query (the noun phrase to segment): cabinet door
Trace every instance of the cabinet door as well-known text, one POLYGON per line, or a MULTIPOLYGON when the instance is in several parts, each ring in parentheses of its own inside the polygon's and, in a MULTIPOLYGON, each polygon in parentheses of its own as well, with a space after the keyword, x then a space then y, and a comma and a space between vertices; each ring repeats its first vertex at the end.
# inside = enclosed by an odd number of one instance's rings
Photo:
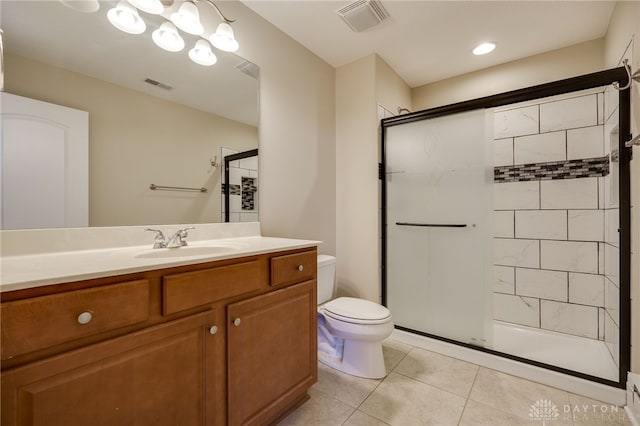
POLYGON ((2 374, 2 425, 65 426, 81 425, 112 426, 169 425, 173 426, 214 425, 215 396, 214 391, 214 360, 216 341, 223 339, 223 335, 211 335, 210 328, 214 323, 214 311, 194 315, 20 367, 2 374))
POLYGON ((228 334, 228 416, 230 425, 251 424, 265 424, 275 419, 297 402, 303 401, 307 396, 307 390, 317 379, 317 344, 316 283, 312 280, 227 306, 228 334))

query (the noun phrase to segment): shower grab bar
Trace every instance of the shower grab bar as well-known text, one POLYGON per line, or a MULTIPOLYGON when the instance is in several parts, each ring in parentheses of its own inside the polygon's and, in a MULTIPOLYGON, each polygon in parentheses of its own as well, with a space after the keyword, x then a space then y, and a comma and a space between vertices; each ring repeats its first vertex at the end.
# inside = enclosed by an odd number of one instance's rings
POLYGON ((197 188, 187 187, 182 187, 166 186, 160 185, 150 184, 149 188, 152 190, 164 190, 185 191, 194 191, 201 192, 203 193, 208 191, 206 187, 197 188))
POLYGON ((443 227, 460 228, 467 227, 467 224, 438 224, 418 223, 400 222, 396 222, 396 225, 401 226, 406 226, 427 227, 443 227))

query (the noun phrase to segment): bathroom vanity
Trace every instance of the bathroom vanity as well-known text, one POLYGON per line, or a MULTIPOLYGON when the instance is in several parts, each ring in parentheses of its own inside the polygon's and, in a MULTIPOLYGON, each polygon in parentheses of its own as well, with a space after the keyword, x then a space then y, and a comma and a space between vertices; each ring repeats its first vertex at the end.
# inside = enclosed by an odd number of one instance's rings
POLYGON ((106 256, 121 267, 111 273, 104 265, 99 272, 82 272, 86 278, 64 281, 61 274, 50 283, 44 277, 27 283, 17 280, 3 288, 0 308, 2 337, 1 418, 4 426, 23 425, 216 425, 267 424, 277 421, 308 399, 307 389, 317 380, 316 297, 317 242, 259 237, 242 239, 243 249, 224 250, 220 242, 196 245, 184 256, 171 249, 129 248, 70 253, 7 257, 2 262, 15 277, 24 258, 31 256, 34 268, 67 257, 81 257, 84 269, 91 255, 97 265, 106 256))

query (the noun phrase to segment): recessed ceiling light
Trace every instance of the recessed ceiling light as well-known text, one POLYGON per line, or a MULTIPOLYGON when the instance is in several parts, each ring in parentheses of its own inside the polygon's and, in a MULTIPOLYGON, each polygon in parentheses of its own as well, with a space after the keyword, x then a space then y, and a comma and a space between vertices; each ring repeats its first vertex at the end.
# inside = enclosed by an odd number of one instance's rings
POLYGON ((489 53, 495 49, 496 45, 493 43, 486 42, 479 45, 475 48, 473 49, 472 53, 475 55, 483 55, 489 53))

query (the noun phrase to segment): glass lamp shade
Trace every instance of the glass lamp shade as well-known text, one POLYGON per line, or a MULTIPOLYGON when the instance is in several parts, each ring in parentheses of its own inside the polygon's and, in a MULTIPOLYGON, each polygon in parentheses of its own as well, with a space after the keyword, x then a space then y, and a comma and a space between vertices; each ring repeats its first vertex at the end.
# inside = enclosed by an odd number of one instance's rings
POLYGON ((200 21, 198 9, 195 4, 189 1, 185 1, 180 7, 178 11, 171 14, 170 19, 180 29, 190 34, 196 35, 200 35, 204 32, 204 28, 200 21))
POLYGON ((110 22, 117 28, 124 32, 132 34, 142 34, 146 29, 146 25, 138 14, 137 9, 125 1, 121 0, 116 6, 108 11, 107 16, 110 22))
POLYGON ((161 26, 152 33, 152 38, 155 44, 161 48, 171 52, 177 52, 182 50, 186 44, 173 24, 169 22, 164 22, 161 26))
POLYGON ((223 51, 230 52, 234 52, 239 49, 239 45, 234 36, 233 30, 231 26, 227 23, 222 22, 218 27, 215 33, 210 36, 210 42, 217 48, 223 51))
POLYGON ((160 14, 164 11, 164 7, 160 0, 129 0, 127 1, 138 9, 150 14, 160 14))
POLYGON ((208 42, 204 40, 198 40, 193 48, 189 51, 189 55, 190 59, 196 63, 201 65, 208 66, 215 64, 217 62, 217 58, 212 51, 210 46, 208 42))

